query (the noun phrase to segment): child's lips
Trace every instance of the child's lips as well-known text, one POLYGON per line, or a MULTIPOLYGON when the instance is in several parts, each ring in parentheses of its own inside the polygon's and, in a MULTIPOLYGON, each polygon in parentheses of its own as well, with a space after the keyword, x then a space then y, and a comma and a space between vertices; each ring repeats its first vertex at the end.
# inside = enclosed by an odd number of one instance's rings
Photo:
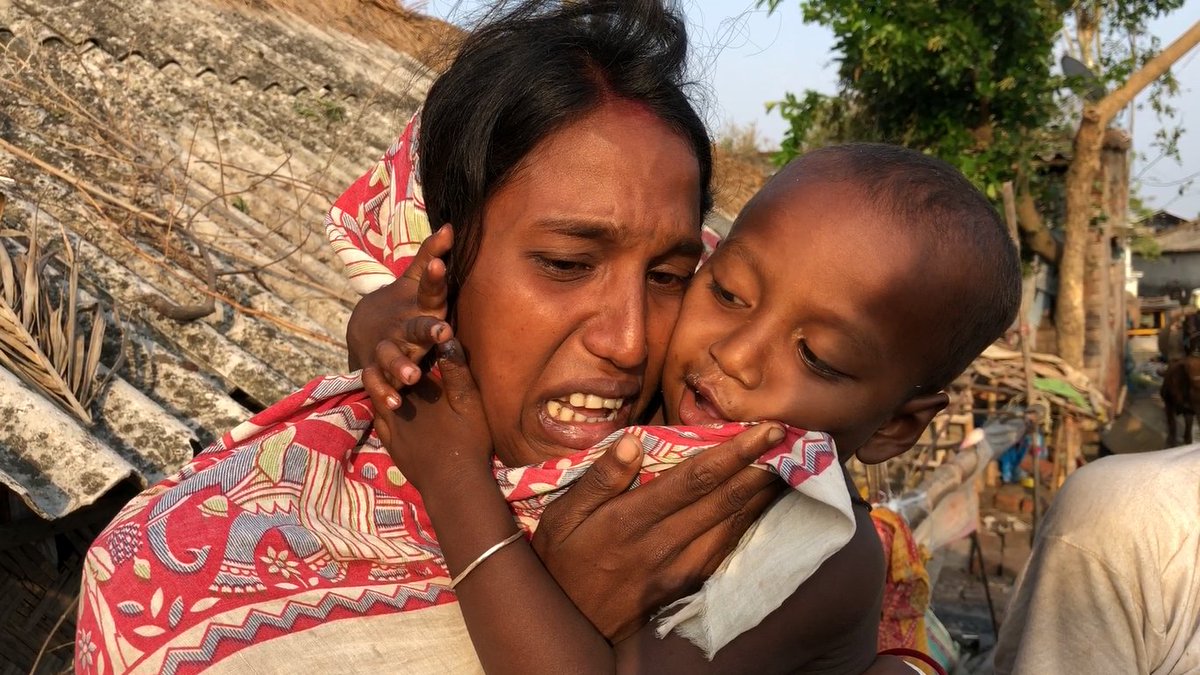
POLYGON ((719 424, 728 423, 730 419, 706 394, 702 386, 694 386, 690 383, 685 386, 679 412, 679 417, 682 424, 692 426, 719 424))

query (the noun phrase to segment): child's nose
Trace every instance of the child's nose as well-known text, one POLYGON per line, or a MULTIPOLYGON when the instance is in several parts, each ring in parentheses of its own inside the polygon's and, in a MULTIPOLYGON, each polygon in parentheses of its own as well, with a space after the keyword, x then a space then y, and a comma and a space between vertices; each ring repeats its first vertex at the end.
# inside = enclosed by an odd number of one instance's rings
POLYGON ((744 387, 750 390, 757 389, 762 383, 763 367, 767 354, 760 341, 755 341, 750 330, 741 330, 733 333, 720 340, 714 342, 709 349, 711 356, 725 375, 736 380, 744 387))

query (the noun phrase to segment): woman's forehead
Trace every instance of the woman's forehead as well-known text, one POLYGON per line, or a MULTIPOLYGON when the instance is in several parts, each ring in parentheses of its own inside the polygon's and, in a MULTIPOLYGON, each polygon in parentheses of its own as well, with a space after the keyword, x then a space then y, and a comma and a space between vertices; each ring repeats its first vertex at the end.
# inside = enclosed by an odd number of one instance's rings
POLYGON ((492 196, 485 210, 485 224, 503 222, 506 227, 527 226, 553 233, 565 230, 593 238, 659 237, 677 238, 682 231, 690 239, 699 239, 701 187, 699 165, 686 140, 657 118, 637 116, 634 124, 623 116, 628 108, 606 105, 551 134, 522 161, 518 170, 492 196))

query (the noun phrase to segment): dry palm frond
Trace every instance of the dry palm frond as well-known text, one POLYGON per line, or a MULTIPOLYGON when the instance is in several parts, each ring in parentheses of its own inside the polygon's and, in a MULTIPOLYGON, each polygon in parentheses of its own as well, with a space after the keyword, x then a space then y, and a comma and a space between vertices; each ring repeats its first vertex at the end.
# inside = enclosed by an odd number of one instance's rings
POLYGON ((85 339, 78 303, 78 272, 71 246, 64 244, 66 253, 61 257, 67 272, 55 304, 44 271, 53 253, 42 253, 38 244, 35 221, 26 250, 14 257, 0 244, 0 364, 45 394, 87 424, 93 423, 88 408, 103 384, 96 380, 106 323, 98 305, 83 314, 90 318, 91 330, 85 339))

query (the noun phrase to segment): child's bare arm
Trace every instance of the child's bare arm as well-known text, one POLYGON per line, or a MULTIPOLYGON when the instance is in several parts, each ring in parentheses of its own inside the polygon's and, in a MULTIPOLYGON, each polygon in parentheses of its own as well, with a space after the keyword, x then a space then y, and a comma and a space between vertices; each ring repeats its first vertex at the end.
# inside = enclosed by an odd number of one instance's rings
POLYGON ((673 634, 663 639, 656 638, 651 624, 617 646, 618 670, 622 672, 686 673, 715 672, 864 673, 871 665, 876 653, 877 633, 885 570, 881 546, 866 508, 855 506, 857 529, 852 541, 827 561, 774 612, 755 628, 741 635, 718 652, 712 662, 705 660, 699 649, 685 639, 673 634))
MULTIPOLYGON (((401 471, 422 494, 450 572, 459 573, 491 545, 505 540, 515 529, 512 516, 495 483, 490 466, 491 442, 474 385, 456 340, 440 347, 441 390, 427 392, 421 387, 440 386, 427 379, 406 398, 405 405, 394 413, 377 392, 371 394, 376 410, 376 430, 401 471)), ((457 587, 461 610, 479 658, 488 672, 615 672, 618 655, 604 636, 575 606, 525 541, 519 540, 496 551, 457 587)), ((708 519, 719 523, 735 510, 729 493, 755 497, 757 489, 724 489, 732 481, 758 485, 760 471, 744 468, 770 447, 768 425, 760 425, 717 447, 674 468, 671 473, 622 498, 639 503, 639 508, 625 510, 625 528, 606 528, 605 544, 611 547, 643 539, 633 521, 647 512, 646 497, 659 496, 651 505, 668 514, 694 508, 693 501, 707 507, 708 519)), ((695 531, 649 536, 656 542, 681 541, 686 548, 712 526, 685 518, 682 526, 695 526, 695 531)), ((634 592, 640 581, 649 589, 662 582, 655 576, 656 567, 633 567, 649 579, 627 579, 613 594, 634 592)), ((620 491, 629 486, 641 465, 637 442, 628 437, 620 443, 633 455, 625 460, 628 479, 620 491)), ((668 518, 642 519, 652 529, 668 518)), ((593 531, 582 522, 575 530, 593 531)), ((595 560, 576 560, 582 566, 595 560)))

